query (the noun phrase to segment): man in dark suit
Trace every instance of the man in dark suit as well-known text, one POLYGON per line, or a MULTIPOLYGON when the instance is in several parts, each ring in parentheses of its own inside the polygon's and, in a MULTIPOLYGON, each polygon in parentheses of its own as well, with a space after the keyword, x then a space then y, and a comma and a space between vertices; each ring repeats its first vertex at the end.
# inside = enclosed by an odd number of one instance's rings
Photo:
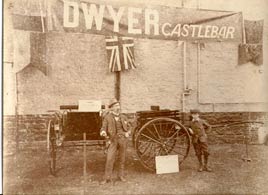
POLYGON ((199 167, 198 171, 200 172, 205 171, 211 172, 213 170, 208 167, 208 158, 209 154, 208 147, 207 135, 205 129, 208 131, 212 130, 211 129, 210 125, 204 120, 198 117, 200 112, 198 109, 194 109, 190 111, 192 118, 192 119, 190 122, 190 129, 192 136, 192 141, 196 155, 198 159, 199 163, 199 167), (202 156, 204 156, 204 164, 203 164, 202 160, 202 156))
POLYGON ((124 174, 125 161, 126 157, 126 152, 128 139, 127 139, 130 135, 131 132, 129 124, 126 116, 122 115, 121 112, 120 102, 116 100, 112 100, 109 104, 110 112, 104 116, 102 127, 100 131, 100 135, 103 136, 108 137, 110 143, 108 148, 107 151, 106 163, 105 168, 105 175, 104 180, 100 183, 103 184, 110 182, 112 177, 112 174, 116 158, 116 154, 118 150, 119 157, 118 162, 119 167, 118 176, 119 180, 125 182, 126 180, 124 174))

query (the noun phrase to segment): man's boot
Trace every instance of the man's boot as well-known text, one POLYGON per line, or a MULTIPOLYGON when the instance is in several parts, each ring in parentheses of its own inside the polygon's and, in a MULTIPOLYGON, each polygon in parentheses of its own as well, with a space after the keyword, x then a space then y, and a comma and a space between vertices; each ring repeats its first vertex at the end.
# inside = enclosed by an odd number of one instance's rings
POLYGON ((211 172, 212 172, 212 169, 208 167, 208 156, 204 156, 204 171, 211 172))
POLYGON ((110 179, 105 179, 101 181, 100 184, 101 185, 102 185, 112 182, 112 180, 110 179))
POLYGON ((120 176, 118 177, 119 181, 126 182, 127 181, 125 177, 124 176, 120 176))
POLYGON ((199 163, 199 165, 198 172, 202 172, 203 170, 202 156, 200 155, 198 156, 197 156, 199 163))

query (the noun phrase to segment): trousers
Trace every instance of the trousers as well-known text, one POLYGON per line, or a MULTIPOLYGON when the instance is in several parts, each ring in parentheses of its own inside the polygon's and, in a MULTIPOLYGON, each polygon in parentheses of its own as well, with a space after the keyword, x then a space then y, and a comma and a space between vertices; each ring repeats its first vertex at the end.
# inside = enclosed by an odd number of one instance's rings
POLYGON ((117 155, 118 152, 118 166, 119 170, 118 171, 118 175, 119 177, 124 176, 125 161, 126 157, 127 142, 128 142, 126 138, 123 136, 116 136, 111 142, 107 150, 106 162, 105 169, 105 179, 111 179, 115 163, 117 155))
POLYGON ((196 156, 202 156, 200 155, 209 156, 208 145, 208 143, 206 142, 201 142, 199 139, 195 142, 193 142, 194 150, 195 150, 196 156))

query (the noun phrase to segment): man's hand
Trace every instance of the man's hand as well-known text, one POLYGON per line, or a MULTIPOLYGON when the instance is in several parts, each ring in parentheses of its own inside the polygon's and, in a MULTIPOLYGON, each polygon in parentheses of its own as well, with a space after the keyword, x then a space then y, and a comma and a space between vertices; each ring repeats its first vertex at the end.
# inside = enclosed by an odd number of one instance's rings
POLYGON ((125 133, 125 137, 128 138, 130 136, 131 132, 129 131, 125 133))
POLYGON ((190 128, 188 128, 188 130, 191 136, 192 135, 194 134, 194 133, 192 129, 190 128))
POLYGON ((100 136, 106 137, 107 135, 108 134, 104 131, 101 131, 100 134, 100 136))

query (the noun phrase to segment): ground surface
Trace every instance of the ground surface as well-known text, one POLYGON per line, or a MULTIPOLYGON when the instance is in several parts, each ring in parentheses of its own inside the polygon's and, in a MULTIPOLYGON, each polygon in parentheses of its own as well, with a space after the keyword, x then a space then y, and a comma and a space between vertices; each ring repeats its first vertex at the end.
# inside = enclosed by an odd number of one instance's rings
MULTIPOLYGON (((268 146, 262 145, 251 145, 249 149, 252 162, 244 162, 240 159, 245 155, 245 147, 242 145, 211 145, 211 166, 215 169, 213 173, 204 172, 200 173, 196 171, 197 163, 192 147, 189 155, 180 168, 180 173, 157 175, 144 169, 137 159, 132 146, 130 145, 128 151, 126 173, 128 181, 124 183, 117 181, 113 184, 99 185, 99 181, 103 178, 104 170, 105 156, 102 150, 97 147, 88 148, 87 153, 87 163, 86 194, 268 194, 268 146)), ((83 152, 82 148, 71 148, 65 151, 60 160, 58 167, 57 177, 51 176, 48 170, 47 155, 45 147, 23 150, 17 155, 10 155, 4 156, 4 194, 83 194, 83 152)))

